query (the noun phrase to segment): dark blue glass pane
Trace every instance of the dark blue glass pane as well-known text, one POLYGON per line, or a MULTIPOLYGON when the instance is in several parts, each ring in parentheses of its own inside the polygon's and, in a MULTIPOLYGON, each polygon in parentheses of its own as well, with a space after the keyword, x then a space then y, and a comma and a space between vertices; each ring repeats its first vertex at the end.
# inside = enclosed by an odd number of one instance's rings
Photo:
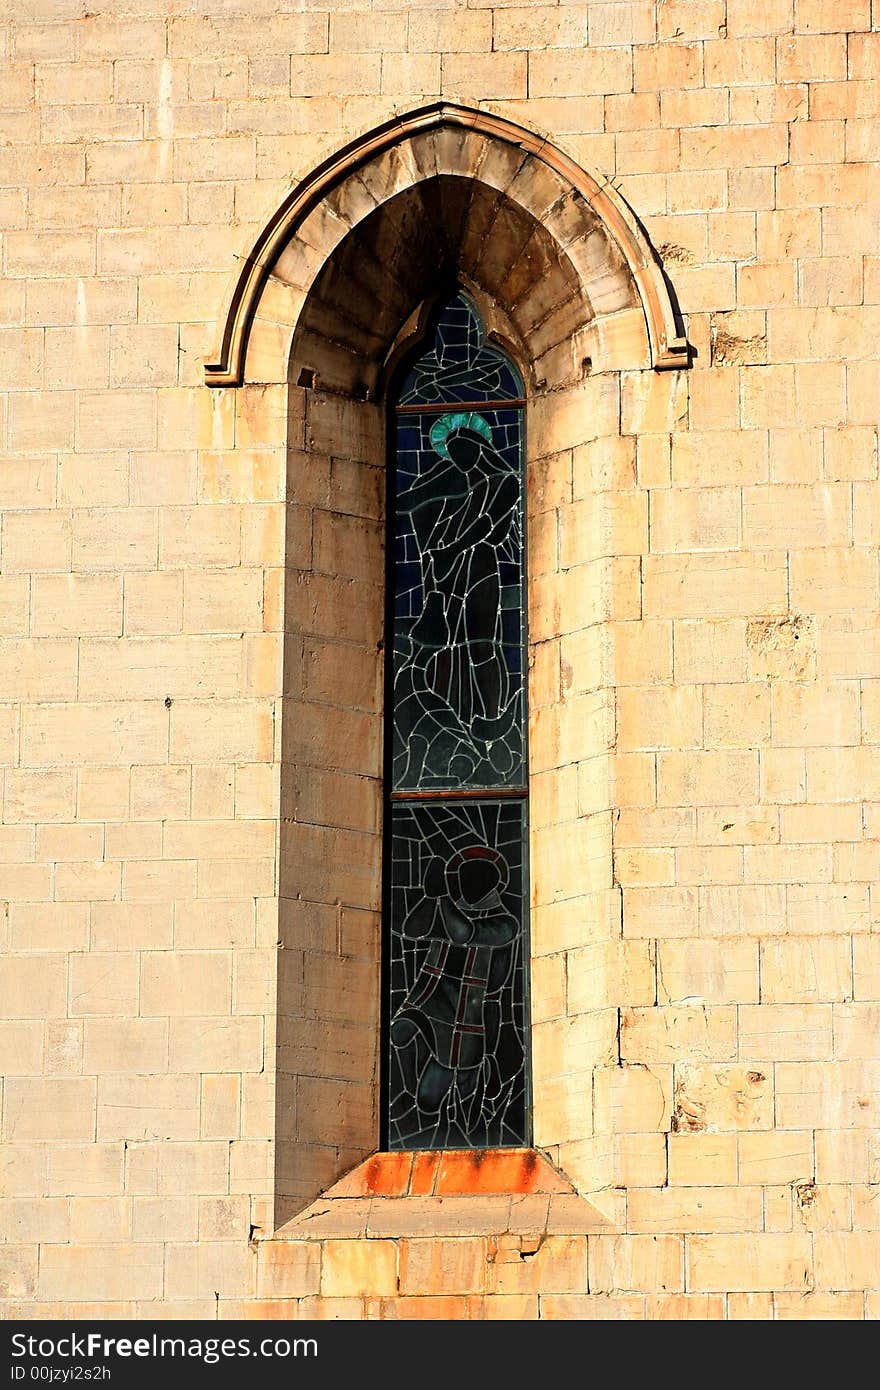
POLYGON ((527 1107, 525 876, 526 805, 523 800, 485 801, 395 803, 391 805, 390 1016, 388 1035, 389 1145, 391 1149, 514 1147, 528 1142, 527 1107))
POLYGON ((512 365, 503 354, 485 345, 483 325, 472 301, 463 293, 458 293, 443 309, 437 322, 430 347, 415 363, 406 377, 399 396, 399 405, 456 403, 520 398, 523 394, 522 383, 512 365))
POLYGON ((525 784, 524 583, 523 548, 524 506, 520 408, 400 416, 397 437, 393 548, 394 564, 393 682, 391 709, 393 736, 393 790, 401 791, 488 789, 525 784))

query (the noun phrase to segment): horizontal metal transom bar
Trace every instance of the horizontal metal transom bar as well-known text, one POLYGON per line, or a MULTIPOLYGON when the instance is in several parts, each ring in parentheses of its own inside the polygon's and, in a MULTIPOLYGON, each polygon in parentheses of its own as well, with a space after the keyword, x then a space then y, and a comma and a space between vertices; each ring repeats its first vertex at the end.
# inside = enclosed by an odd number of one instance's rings
POLYGON ((465 411, 475 411, 525 407, 527 403, 524 397, 487 400, 445 402, 447 403, 401 405, 396 408, 396 414, 421 414, 436 413, 440 414, 465 411))
POLYGON ((390 801, 461 800, 477 800, 509 798, 525 798, 528 794, 527 787, 504 787, 506 788, 464 789, 436 789, 413 791, 400 790, 389 793, 390 801))

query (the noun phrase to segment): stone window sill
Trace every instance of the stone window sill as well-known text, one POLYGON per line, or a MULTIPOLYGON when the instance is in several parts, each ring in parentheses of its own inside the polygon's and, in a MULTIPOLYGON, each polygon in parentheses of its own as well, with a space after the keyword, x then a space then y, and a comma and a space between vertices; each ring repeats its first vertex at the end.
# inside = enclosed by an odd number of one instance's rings
POLYGON ((270 1239, 292 1241, 334 1238, 366 1239, 376 1238, 518 1234, 577 1234, 612 1233, 617 1227, 606 1215, 577 1193, 569 1180, 535 1149, 469 1151, 380 1152, 363 1161, 302 1212, 277 1230, 270 1239))

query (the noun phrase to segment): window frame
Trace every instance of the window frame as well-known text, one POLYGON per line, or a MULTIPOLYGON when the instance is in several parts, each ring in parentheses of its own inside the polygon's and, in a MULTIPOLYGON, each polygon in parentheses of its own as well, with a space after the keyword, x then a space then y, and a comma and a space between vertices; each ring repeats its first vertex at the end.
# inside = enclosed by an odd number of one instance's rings
POLYGON ((474 294, 457 281, 443 283, 424 301, 417 338, 409 340, 386 378, 383 404, 386 424, 385 546, 383 668, 383 726, 381 868, 379 1119, 379 1151, 398 1154, 503 1152, 512 1149, 531 1149, 534 1129, 531 996, 530 865, 529 664, 529 607, 527 453, 527 375, 506 341, 500 342, 487 331, 485 317, 474 294), (399 398, 408 372, 429 347, 445 307, 460 294, 466 299, 482 331, 484 343, 505 360, 519 384, 520 394, 513 399, 481 400, 403 406, 404 414, 518 410, 519 482, 522 536, 520 574, 522 601, 521 635, 522 687, 522 780, 516 789, 501 787, 455 794, 445 790, 425 793, 394 792, 392 778, 395 590, 395 547, 397 448, 397 419, 401 409, 399 398), (391 806, 396 802, 459 799, 488 802, 514 797, 522 807, 522 914, 518 939, 522 985, 524 1116, 522 1139, 492 1146, 431 1144, 414 1149, 390 1146, 391 900, 391 806))

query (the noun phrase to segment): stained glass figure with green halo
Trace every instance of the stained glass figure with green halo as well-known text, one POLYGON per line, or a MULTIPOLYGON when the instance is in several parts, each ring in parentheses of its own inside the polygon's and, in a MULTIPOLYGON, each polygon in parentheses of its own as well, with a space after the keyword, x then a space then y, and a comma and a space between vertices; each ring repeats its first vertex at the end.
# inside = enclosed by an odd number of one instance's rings
POLYGON ((385 949, 386 973, 385 1142, 390 1149, 507 1147, 529 1143, 529 1079, 527 1021, 527 693, 522 380, 507 355, 486 342, 483 324, 471 297, 457 290, 434 316, 431 334, 400 384, 394 414, 394 484, 389 503, 393 611, 388 670, 385 949))

